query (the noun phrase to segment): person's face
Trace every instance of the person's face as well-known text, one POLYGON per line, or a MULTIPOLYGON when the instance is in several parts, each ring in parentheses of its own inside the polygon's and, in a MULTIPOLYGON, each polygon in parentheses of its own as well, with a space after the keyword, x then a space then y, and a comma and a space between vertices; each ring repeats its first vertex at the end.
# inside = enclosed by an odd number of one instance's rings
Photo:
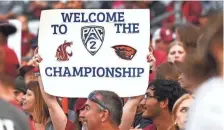
POLYGON ((23 98, 23 106, 22 106, 24 111, 31 112, 33 112, 34 108, 35 101, 35 97, 34 93, 30 90, 28 89, 26 94, 23 98))
POLYGON ((184 100, 179 106, 177 109, 176 116, 176 122, 179 128, 181 129, 185 129, 185 124, 187 123, 188 117, 188 111, 191 104, 193 100, 194 99, 191 98, 184 100))
POLYGON ((154 93, 152 89, 151 91, 150 87, 146 92, 145 97, 140 103, 142 106, 143 104, 142 112, 143 110, 142 117, 145 118, 152 118, 152 119, 158 116, 159 116, 160 112, 160 108, 159 101, 155 98, 153 93, 154 93))
POLYGON ((168 61, 175 62, 173 61, 178 61, 183 62, 183 61, 185 57, 186 53, 183 47, 179 45, 173 45, 175 46, 171 47, 168 53, 168 61))
POLYGON ((22 31, 27 31, 28 29, 28 25, 27 18, 25 16, 21 16, 17 18, 22 24, 22 31))
POLYGON ((87 126, 88 130, 93 130, 99 127, 99 124, 100 126, 102 116, 103 116, 97 103, 95 103, 88 99, 85 104, 85 108, 82 112, 81 110, 80 117, 81 118, 83 118, 83 124, 87 126))
POLYGON ((16 90, 14 92, 16 102, 20 105, 22 106, 23 102, 23 98, 25 94, 23 92, 16 90))

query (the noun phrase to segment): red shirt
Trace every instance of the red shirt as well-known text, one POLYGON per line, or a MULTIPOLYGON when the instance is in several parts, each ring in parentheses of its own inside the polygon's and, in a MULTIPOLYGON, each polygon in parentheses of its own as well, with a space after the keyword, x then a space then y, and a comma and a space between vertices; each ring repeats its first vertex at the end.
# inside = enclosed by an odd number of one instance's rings
MULTIPOLYGON (((156 68, 161 64, 166 62, 167 60, 167 56, 166 52, 165 52, 161 50, 155 50, 154 49, 153 54, 156 60, 155 64, 155 68, 156 68)), ((153 81, 155 76, 155 71, 152 71, 152 72, 149 77, 149 82, 153 81)))
POLYGON ((67 120, 67 122, 65 130, 75 130, 75 125, 69 120, 67 120))
POLYGON ((144 128, 142 129, 144 130, 157 130, 156 126, 153 124, 152 124, 148 126, 144 128))

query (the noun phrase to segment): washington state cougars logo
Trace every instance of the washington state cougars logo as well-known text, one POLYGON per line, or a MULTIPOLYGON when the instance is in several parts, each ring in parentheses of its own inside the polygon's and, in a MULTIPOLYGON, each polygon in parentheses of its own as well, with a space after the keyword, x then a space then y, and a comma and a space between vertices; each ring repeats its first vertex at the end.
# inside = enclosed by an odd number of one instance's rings
POLYGON ((56 57, 58 61, 68 61, 69 60, 69 56, 70 57, 73 55, 72 52, 68 53, 67 50, 68 47, 71 47, 72 43, 73 42, 68 42, 64 41, 64 43, 60 45, 57 49, 56 53, 56 57))
POLYGON ((102 45, 104 40, 105 32, 104 27, 100 26, 85 26, 81 28, 81 37, 83 44, 89 53, 93 56, 98 52, 102 45))
POLYGON ((137 51, 137 50, 129 46, 125 45, 117 45, 112 47, 114 49, 115 49, 116 54, 122 59, 127 60, 131 60, 135 55, 137 51))

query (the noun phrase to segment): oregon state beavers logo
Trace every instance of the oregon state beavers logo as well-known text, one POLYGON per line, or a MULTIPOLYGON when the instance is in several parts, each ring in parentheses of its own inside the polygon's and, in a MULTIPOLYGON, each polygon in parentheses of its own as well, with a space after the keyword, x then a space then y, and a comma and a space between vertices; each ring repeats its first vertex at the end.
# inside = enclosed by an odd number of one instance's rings
POLYGON ((56 57, 58 61, 65 61, 69 60, 69 56, 70 57, 73 55, 71 51, 71 53, 68 53, 66 49, 68 48, 66 47, 71 47, 72 43, 73 42, 68 42, 64 41, 64 43, 60 45, 57 49, 56 53, 56 57))
POLYGON ((125 45, 116 45, 111 48, 114 48, 117 55, 122 59, 127 60, 131 60, 135 55, 137 51, 137 50, 132 47, 125 45))

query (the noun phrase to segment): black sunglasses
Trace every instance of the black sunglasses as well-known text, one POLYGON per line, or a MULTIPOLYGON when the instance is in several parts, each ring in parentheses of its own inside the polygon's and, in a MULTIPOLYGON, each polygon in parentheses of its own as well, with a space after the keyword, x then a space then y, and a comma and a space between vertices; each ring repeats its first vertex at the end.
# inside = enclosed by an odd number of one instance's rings
POLYGON ((96 103, 102 107, 103 108, 108 110, 109 111, 108 107, 101 101, 98 99, 97 98, 95 95, 97 93, 93 92, 89 94, 88 99, 96 103))

